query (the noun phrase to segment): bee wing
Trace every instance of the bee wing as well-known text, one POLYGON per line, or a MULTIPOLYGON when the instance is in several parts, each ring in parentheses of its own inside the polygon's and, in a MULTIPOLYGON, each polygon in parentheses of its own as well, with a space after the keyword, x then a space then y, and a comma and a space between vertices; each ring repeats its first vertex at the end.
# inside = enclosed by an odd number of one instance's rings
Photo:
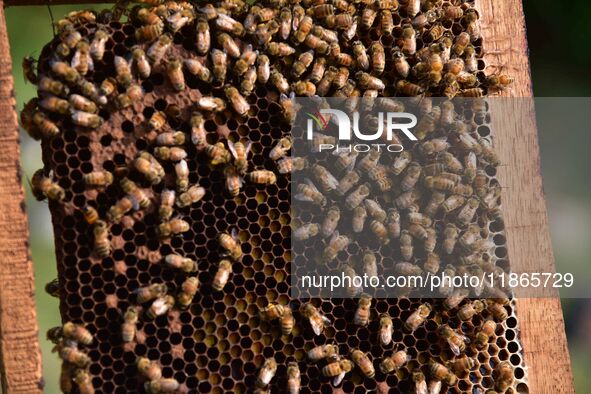
POLYGON ((452 351, 456 356, 460 356, 461 352, 459 346, 458 346, 449 340, 448 339, 448 343, 450 347, 450 348, 452 351))
POLYGON ((339 182, 332 174, 328 173, 327 176, 328 174, 326 181, 327 183, 330 187, 333 190, 337 188, 339 184, 339 182))
POLYGON ((313 182, 309 178, 305 178, 304 182, 312 188, 317 193, 319 193, 319 191, 318 189, 313 182))
POLYGON ((310 321, 311 326, 316 336, 317 335, 321 335, 324 328, 324 320, 322 319, 317 319, 311 318, 310 321))
POLYGON ((130 196, 132 195, 128 196, 131 201, 132 201, 132 205, 134 210, 139 211, 140 209, 140 205, 138 199, 134 196, 130 196))
POLYGON ((252 147, 252 142, 250 141, 248 141, 245 146, 245 154, 248 155, 252 147))
POLYGON ((81 57, 80 51, 76 51, 73 57, 72 58, 71 63, 71 67, 76 68, 77 68, 80 63, 80 55, 81 57))
POLYGON ((337 376, 333 379, 333 385, 336 386, 340 385, 340 384, 344 378, 346 374, 346 372, 343 372, 337 376))
POLYGON ((417 394, 428 394, 428 390, 426 382, 422 382, 419 384, 417 384, 416 391, 417 394))
POLYGON ((228 147, 231 153, 235 160, 236 158, 237 160, 237 153, 235 149, 234 143, 230 140, 228 140, 227 143, 228 143, 228 147))
POLYGON ((231 231, 231 235, 234 240, 238 240, 238 232, 236 228, 233 228, 231 231))
POLYGON ((391 343, 392 339, 392 331, 390 327, 389 326, 385 328, 383 328, 380 332, 380 340, 383 345, 387 345, 391 343))
POLYGON ((91 56, 88 56, 87 59, 88 63, 88 67, 89 71, 93 71, 94 69, 94 62, 91 56))
POLYGON ((297 194, 294 196, 296 200, 300 201, 309 202, 313 202, 313 200, 312 198, 300 193, 301 194, 297 194))

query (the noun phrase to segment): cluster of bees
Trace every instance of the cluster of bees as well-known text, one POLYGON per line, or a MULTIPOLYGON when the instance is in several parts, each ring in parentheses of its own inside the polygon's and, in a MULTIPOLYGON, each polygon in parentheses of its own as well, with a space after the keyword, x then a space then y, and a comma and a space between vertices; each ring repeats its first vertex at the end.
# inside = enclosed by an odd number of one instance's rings
MULTIPOLYGON (((37 74, 32 57, 22 61, 27 80, 37 85, 39 96, 26 103, 20 122, 33 138, 48 141, 61 134, 64 127, 73 127, 80 133, 96 132, 108 123, 105 114, 132 109, 146 94, 142 84, 155 72, 166 74, 171 91, 179 93, 189 89, 189 79, 214 90, 194 99, 189 110, 190 132, 174 130, 171 125, 187 111, 177 106, 155 111, 138 126, 150 147, 137 153, 131 162, 113 171, 93 171, 82 176, 85 186, 102 192, 115 187, 124 195, 102 216, 90 203, 79 210, 93 232, 94 255, 101 259, 111 256, 110 227, 134 212, 156 210, 159 219, 158 234, 163 242, 190 230, 191 225, 178 212, 208 197, 207 189, 189 182, 189 146, 212 167, 222 168, 228 198, 239 196, 245 181, 265 188, 293 171, 311 171, 310 182, 298 185, 294 198, 319 208, 318 221, 295 222, 292 234, 296 241, 318 241, 319 263, 332 264, 363 231, 379 239, 381 250, 363 249, 360 267, 352 261, 337 266, 351 277, 362 271, 373 277, 383 268, 379 255, 388 249, 400 257, 394 272, 406 275, 444 272, 451 274, 501 273, 493 261, 484 258, 494 245, 479 221, 500 220, 500 186, 492 184, 483 168, 500 164, 489 140, 478 136, 474 128, 486 120, 487 108, 484 100, 471 100, 468 108, 459 108, 450 101, 431 100, 436 97, 477 99, 510 86, 513 78, 504 74, 484 75, 478 69, 479 14, 468 2, 431 0, 268 0, 250 7, 240 0, 195 5, 187 2, 144 0, 130 10, 126 1, 98 15, 90 11, 73 12, 57 23, 57 43, 44 73, 37 74), (365 155, 342 153, 328 164, 289 156, 293 138, 284 136, 268 153, 275 169, 255 168, 249 158, 252 143, 227 139, 209 144, 205 121, 219 112, 240 118, 252 113, 250 97, 259 85, 273 90, 287 123, 295 118, 294 96, 330 96, 369 99, 381 96, 413 96, 410 102, 422 116, 416 130, 420 141, 392 159, 373 151, 365 155), (106 57, 113 43, 108 23, 123 16, 135 27, 135 41, 127 53, 106 57), (190 31, 194 38, 192 56, 180 57, 175 38, 181 31, 190 31), (352 211, 352 224, 341 221, 341 209, 352 211), (95 69, 109 70, 103 79, 89 78, 95 69), (164 184, 158 197, 149 189, 164 184), (451 26, 462 26, 462 32, 454 32, 451 26), (175 174, 164 171, 171 163, 175 174), (337 205, 338 198, 344 198, 345 205, 337 205)), ((454 355, 454 360, 430 359, 427 371, 414 370, 410 376, 416 393, 439 393, 473 369, 477 361, 465 354, 466 348, 483 349, 506 316, 507 295, 492 287, 483 289, 439 290, 444 298, 443 312, 425 302, 405 320, 403 329, 410 334, 433 315, 454 313, 462 322, 484 313, 489 314, 470 341, 457 329, 443 324, 437 331, 454 355), (469 301, 470 294, 490 299, 469 301)), ((134 290, 134 302, 122 315, 121 337, 124 343, 134 342, 139 318, 152 319, 166 314, 173 308, 188 309, 199 289, 197 261, 172 252, 161 259, 164 266, 187 276, 175 295, 165 283, 156 282, 134 290)), ((94 393, 88 355, 78 345, 92 344, 92 336, 83 326, 70 322, 47 333, 64 361, 61 390, 71 393, 73 380, 81 393, 94 393)), ((321 373, 337 385, 356 367, 369 379, 377 373, 371 355, 356 348, 340 356, 338 346, 326 343, 308 350, 309 363, 321 363, 321 373)), ((292 335, 297 318, 319 336, 331 322, 313 303, 305 302, 294 312, 289 305, 271 303, 260 311, 261 321, 280 321, 282 335, 292 335)), ((236 232, 219 234, 217 241, 224 252, 210 287, 220 292, 230 279, 234 264, 241 263, 242 248, 236 232)), ((136 363, 147 393, 165 393, 183 390, 177 379, 164 377, 157 361, 139 356, 136 363)), ((37 199, 73 206, 52 172, 41 168, 31 177, 32 189, 37 199)), ((506 361, 495 365, 496 382, 487 394, 505 391, 514 384, 513 366, 506 361)), ((372 301, 362 288, 350 288, 347 295, 360 297, 354 325, 368 326, 372 301)), ((256 382, 258 393, 270 392, 279 365, 270 357, 261 367, 256 382)), ((381 374, 394 374, 412 358, 401 348, 377 364, 381 374)), ((395 327, 388 313, 379 315, 379 344, 390 345, 395 327)), ((296 393, 301 389, 300 365, 295 361, 287 362, 287 392, 296 393)), ((386 109, 402 112, 405 104, 389 98, 386 109)), ((52 296, 61 293, 57 279, 46 286, 52 296)), ((317 133, 314 142, 333 143, 335 138, 317 133)))

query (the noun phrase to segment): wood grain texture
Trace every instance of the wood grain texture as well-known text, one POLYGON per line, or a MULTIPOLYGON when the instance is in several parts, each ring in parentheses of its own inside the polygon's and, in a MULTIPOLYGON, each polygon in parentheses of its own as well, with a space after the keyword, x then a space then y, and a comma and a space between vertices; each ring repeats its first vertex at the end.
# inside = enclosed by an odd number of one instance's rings
MULTIPOLYGON (((531 115, 516 117, 493 117, 492 124, 496 147, 504 164, 498 171, 498 177, 503 187, 503 209, 509 257, 512 265, 522 272, 554 272, 555 268, 543 190, 535 115, 528 99, 515 102, 516 110, 531 115)), ((574 393, 572 372, 566 339, 561 304, 558 298, 525 298, 517 300, 517 313, 519 320, 525 363, 528 368, 529 393, 574 393)), ((503 71, 516 77, 513 89, 503 92, 503 96, 532 97, 532 91, 524 17, 521 0, 477 0, 482 22, 483 44, 488 73, 503 71)))
POLYGON ((38 340, 38 330, 34 296, 34 284, 33 269, 29 251, 29 238, 20 165, 19 133, 14 93, 11 60, 3 6, 0 0, 0 348, 2 383, 3 393, 42 393, 41 357, 38 340))

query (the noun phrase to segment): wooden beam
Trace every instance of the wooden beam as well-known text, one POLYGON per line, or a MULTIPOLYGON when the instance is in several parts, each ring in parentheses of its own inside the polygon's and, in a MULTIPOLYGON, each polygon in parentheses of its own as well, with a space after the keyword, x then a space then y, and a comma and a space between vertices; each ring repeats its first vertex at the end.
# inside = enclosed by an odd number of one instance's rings
MULTIPOLYGON (((554 272, 555 268, 543 190, 535 113, 532 108, 531 116, 496 117, 492 114, 493 137, 503 165, 499 168, 498 177, 504 190, 502 199, 509 258, 513 265, 524 271, 537 272, 554 272)), ((526 367, 528 367, 529 393, 574 393, 572 373, 565 332, 563 315, 559 298, 517 299, 517 312, 526 367)), ((514 87, 502 95, 517 97, 533 97, 524 17, 521 0, 477 0, 482 22, 483 46, 489 73, 501 70, 515 77, 514 87)), ((522 101, 518 106, 529 105, 522 101)))
POLYGON ((3 6, 0 0, 0 348, 2 387, 4 393, 42 393, 42 380, 41 357, 38 340, 38 328, 34 297, 34 283, 33 268, 29 250, 29 236, 20 163, 19 133, 14 92, 10 51, 3 6))

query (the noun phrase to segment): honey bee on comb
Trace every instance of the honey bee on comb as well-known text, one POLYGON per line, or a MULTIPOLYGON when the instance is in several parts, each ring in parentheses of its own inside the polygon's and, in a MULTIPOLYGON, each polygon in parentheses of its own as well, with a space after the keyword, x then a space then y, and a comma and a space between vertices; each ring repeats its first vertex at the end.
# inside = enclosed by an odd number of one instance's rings
MULTIPOLYGON (((36 198, 49 198, 58 249, 59 279, 47 286, 49 294, 60 297, 62 320, 70 323, 67 336, 57 337, 59 355, 64 361, 64 387, 83 392, 208 392, 217 391, 255 392, 312 392, 374 390, 377 382, 397 391, 434 392, 514 389, 523 382, 523 365, 489 364, 503 351, 520 356, 515 335, 502 350, 487 344, 504 337, 515 317, 513 303, 499 294, 494 303, 442 286, 435 291, 443 299, 383 298, 366 294, 368 288, 353 284, 346 289, 359 300, 313 297, 292 280, 303 273, 294 259, 301 247, 319 273, 330 269, 348 278, 360 275, 419 274, 503 271, 508 263, 492 257, 501 232, 490 225, 501 221, 500 188, 491 170, 501 164, 491 136, 479 137, 473 124, 488 125, 491 117, 485 97, 510 90, 514 79, 503 71, 485 76, 479 26, 481 18, 472 1, 267 1, 250 6, 241 0, 221 0, 206 4, 141 0, 136 5, 121 1, 114 10, 128 21, 108 21, 91 13, 73 14, 59 22, 59 35, 41 53, 38 63, 25 59, 28 81, 37 84, 39 95, 21 115, 23 126, 42 143, 45 167, 32 178, 36 198), (394 155, 383 152, 341 152, 316 158, 295 156, 297 141, 290 124, 297 116, 296 96, 349 97, 350 109, 416 112, 418 140, 394 155), (106 334, 104 318, 116 323, 118 333, 106 334), (466 380, 459 375, 473 370, 481 372, 466 380), (454 97, 463 96, 469 105, 456 104, 454 97)), ((334 134, 326 130, 314 134, 314 142, 335 143, 334 134)))

